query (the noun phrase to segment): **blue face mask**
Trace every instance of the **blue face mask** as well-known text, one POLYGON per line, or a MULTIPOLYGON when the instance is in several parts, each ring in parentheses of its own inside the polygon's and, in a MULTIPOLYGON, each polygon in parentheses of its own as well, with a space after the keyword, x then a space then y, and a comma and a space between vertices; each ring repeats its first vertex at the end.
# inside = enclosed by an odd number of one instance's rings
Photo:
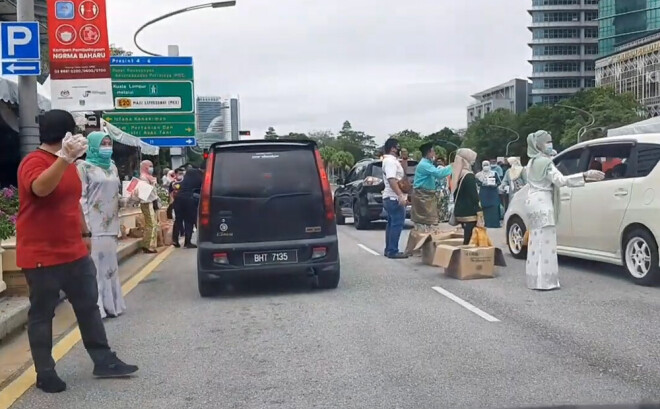
POLYGON ((554 151, 552 143, 547 143, 545 147, 545 151, 544 153, 548 155, 552 156, 553 151, 554 151))
POLYGON ((99 148, 99 150, 98 154, 100 158, 107 159, 111 158, 113 151, 112 147, 108 146, 103 146, 99 148))

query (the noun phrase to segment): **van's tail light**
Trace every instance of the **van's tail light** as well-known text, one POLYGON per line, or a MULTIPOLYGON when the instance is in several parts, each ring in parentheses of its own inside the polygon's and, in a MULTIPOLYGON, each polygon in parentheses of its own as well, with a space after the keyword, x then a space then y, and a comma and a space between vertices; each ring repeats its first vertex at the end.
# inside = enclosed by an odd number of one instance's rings
POLYGON ((329 181, 324 167, 322 158, 318 149, 315 149, 315 154, 318 172, 321 180, 324 200, 325 213, 327 221, 331 222, 335 220, 334 207, 332 193, 329 181))
POLYGON ((381 179, 376 177, 370 176, 369 176, 365 178, 363 184, 365 186, 376 186, 382 183, 384 181, 381 179))
POLYGON ((214 166, 215 152, 211 150, 207 159, 204 179, 201 191, 200 200, 199 222, 201 227, 207 227, 210 225, 211 213, 211 195, 213 172, 214 166))
POLYGON ((214 253, 213 256, 213 262, 216 264, 229 264, 227 253, 214 253))
POLYGON ((327 248, 325 247, 314 247, 312 250, 312 259, 317 259, 325 257, 327 254, 327 248))

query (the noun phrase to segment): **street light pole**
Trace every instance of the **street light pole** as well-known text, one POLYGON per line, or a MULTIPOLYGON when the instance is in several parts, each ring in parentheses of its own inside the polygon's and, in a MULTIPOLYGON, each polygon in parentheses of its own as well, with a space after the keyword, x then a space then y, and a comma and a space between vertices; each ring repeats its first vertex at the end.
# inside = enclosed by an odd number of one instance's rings
POLYGON ((516 135, 516 139, 508 142, 506 146, 506 151, 505 156, 508 157, 509 155, 509 148, 511 144, 516 142, 520 140, 520 136, 518 132, 510 128, 502 126, 496 125, 489 125, 489 127, 497 128, 506 130, 511 132, 515 134, 516 135))
POLYGON ((585 110, 575 107, 569 105, 559 104, 555 104, 557 106, 569 109, 585 114, 590 117, 590 122, 584 126, 579 129, 577 135, 577 143, 581 143, 581 137, 585 135, 589 128, 595 124, 596 120, 593 114, 585 110))
POLYGON ((139 33, 149 26, 158 22, 179 14, 185 13, 190 11, 194 11, 206 8, 217 8, 232 7, 236 5, 236 0, 226 1, 209 3, 193 6, 188 7, 171 12, 161 16, 149 21, 143 25, 135 32, 133 40, 135 45, 139 50, 148 55, 155 56, 159 56, 160 54, 150 52, 141 47, 138 43, 137 40, 139 33))
MULTIPOLYGON (((38 106, 37 85, 37 81, 36 76, 18 76, 18 83, 19 115, 19 144, 20 156, 24 157, 28 154, 36 149, 40 144, 38 119, 40 111, 38 106)), ((17 21, 35 21, 34 0, 18 0, 16 4, 17 12, 17 21)))

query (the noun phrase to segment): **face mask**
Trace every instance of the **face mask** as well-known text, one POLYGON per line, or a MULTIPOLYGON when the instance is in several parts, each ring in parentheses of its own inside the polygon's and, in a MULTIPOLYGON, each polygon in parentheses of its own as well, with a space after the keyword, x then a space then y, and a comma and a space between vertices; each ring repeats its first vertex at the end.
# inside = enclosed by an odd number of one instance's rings
POLYGON ((112 147, 104 146, 99 148, 99 157, 104 158, 102 159, 107 159, 111 158, 113 152, 113 148, 112 147))
POLYGON ((491 167, 489 166, 483 166, 483 171, 485 172, 489 172, 491 169, 491 167))
POLYGON ((543 152, 549 155, 552 155, 553 151, 554 151, 552 143, 547 143, 545 147, 545 152, 543 152))
POLYGON ((151 167, 148 169, 148 173, 151 175, 153 175, 154 169, 155 168, 151 167))

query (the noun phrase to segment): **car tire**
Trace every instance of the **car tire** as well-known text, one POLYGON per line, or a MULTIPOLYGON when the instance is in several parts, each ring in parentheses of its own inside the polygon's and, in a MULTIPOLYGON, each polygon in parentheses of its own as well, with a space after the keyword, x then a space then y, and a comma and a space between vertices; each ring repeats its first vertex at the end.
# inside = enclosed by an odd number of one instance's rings
POLYGON ((340 279, 340 270, 339 265, 336 270, 324 272, 319 273, 317 277, 317 289, 337 289, 340 279))
POLYGON ((526 228, 521 218, 514 216, 508 221, 507 232, 507 242, 510 253, 515 259, 526 259, 527 255, 527 247, 524 243, 524 237, 526 230, 526 228))
POLYGON ((643 228, 635 228, 625 236, 622 245, 622 249, 623 263, 635 284, 646 286, 651 286, 660 283, 660 273, 658 247, 657 243, 653 235, 643 228))
POLYGON ((340 203, 336 201, 335 206, 335 210, 336 224, 339 225, 345 225, 346 223, 345 217, 343 216, 340 203))
POLYGON ((356 201, 353 206, 354 227, 358 230, 367 230, 370 225, 370 223, 366 216, 366 212, 362 212, 363 208, 359 203, 359 201, 356 201))
POLYGON ((198 276, 198 289, 199 293, 202 298, 206 298, 214 296, 216 293, 216 289, 213 283, 203 280, 198 276))

